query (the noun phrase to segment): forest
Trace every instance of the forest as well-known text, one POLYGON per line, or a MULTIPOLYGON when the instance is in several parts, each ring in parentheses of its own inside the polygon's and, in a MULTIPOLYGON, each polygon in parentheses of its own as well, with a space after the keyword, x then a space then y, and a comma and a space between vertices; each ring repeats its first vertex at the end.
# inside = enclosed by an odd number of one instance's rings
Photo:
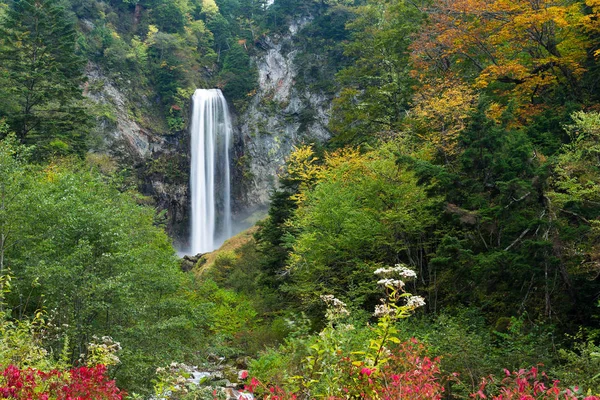
MULTIPOLYGON (((600 399, 600 0, 195 0, 0 0, 0 397, 20 399, 443 399, 600 399), (265 217, 190 268, 182 268, 165 210, 145 189, 148 175, 187 185, 184 153, 142 163, 112 148, 106 134, 124 116, 149 130, 155 142, 186 142, 191 96, 196 88, 220 88, 237 116, 255 101, 260 83, 257 61, 270 41, 287 36, 292 23, 300 27, 291 39, 296 90, 331 99, 328 118, 329 141, 299 140, 281 170, 265 217), (124 107, 99 99, 108 86, 125 96, 124 107), (197 371, 209 372, 192 383, 197 371)), ((308 128, 315 112, 307 108, 294 117, 308 128)), ((259 102, 273 109, 281 106, 272 96, 259 102)))

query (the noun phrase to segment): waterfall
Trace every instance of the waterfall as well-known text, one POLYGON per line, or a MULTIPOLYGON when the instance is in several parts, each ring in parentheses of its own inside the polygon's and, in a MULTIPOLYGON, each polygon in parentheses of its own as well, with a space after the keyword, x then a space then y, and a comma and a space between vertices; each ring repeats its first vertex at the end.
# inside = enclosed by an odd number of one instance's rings
POLYGON ((231 214, 229 153, 232 140, 232 126, 226 101, 220 89, 197 89, 192 98, 193 106, 190 130, 191 138, 191 171, 190 176, 191 198, 191 229, 190 250, 191 254, 203 253, 215 250, 225 240, 231 236, 232 232, 231 214))

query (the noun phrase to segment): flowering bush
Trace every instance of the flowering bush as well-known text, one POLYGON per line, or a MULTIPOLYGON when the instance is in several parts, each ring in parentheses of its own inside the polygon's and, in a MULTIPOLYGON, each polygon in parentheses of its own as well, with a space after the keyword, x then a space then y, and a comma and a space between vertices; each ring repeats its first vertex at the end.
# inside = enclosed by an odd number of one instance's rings
POLYGON ((368 366, 354 362, 350 362, 348 358, 344 360, 346 364, 344 368, 348 377, 342 390, 343 398, 381 399, 386 400, 400 399, 415 400, 430 400, 440 399, 444 389, 442 383, 439 366, 439 358, 432 359, 424 355, 426 350, 424 345, 415 339, 402 343, 387 356, 387 362, 380 368, 368 366))
POLYGON ((93 341, 87 345, 87 355, 81 361, 85 361, 86 365, 91 366, 101 364, 107 366, 116 365, 120 363, 120 360, 118 354, 122 349, 120 343, 115 341, 111 336, 103 336, 100 338, 96 336, 93 336, 93 341))
MULTIPOLYGON (((341 358, 339 363, 342 373, 337 387, 332 388, 327 398, 331 400, 345 399, 350 398, 392 400, 398 399, 413 400, 433 400, 440 399, 444 390, 440 379, 439 360, 424 356, 425 347, 416 340, 412 340, 399 345, 395 352, 388 356, 388 362, 381 368, 367 366, 363 363, 352 362, 351 358, 347 356, 341 358)), ((255 393, 260 398, 271 400, 293 400, 299 398, 312 398, 315 394, 301 393, 292 393, 276 385, 265 384, 253 377, 245 387, 246 390, 255 393)))
MULTIPOLYGON (((329 324, 317 335, 289 342, 287 348, 302 358, 288 364, 287 378, 272 379, 272 375, 260 376, 267 384, 254 377, 245 387, 258 398, 272 400, 285 400, 325 398, 329 400, 353 399, 374 400, 440 400, 444 392, 444 384, 450 381, 460 382, 456 373, 443 375, 440 370, 440 359, 427 356, 427 348, 415 339, 402 342, 398 321, 410 316, 417 308, 426 305, 423 298, 406 293, 404 280, 414 278, 415 272, 402 265, 380 268, 375 271, 379 284, 387 294, 376 307, 373 315, 378 318, 377 325, 355 330, 354 326, 347 323, 348 311, 345 303, 331 295, 321 295, 327 307, 326 317, 329 324)), ((585 395, 576 388, 561 387, 558 381, 552 381, 543 373, 539 374, 536 368, 514 372, 506 371, 506 377, 498 383, 492 376, 483 380, 477 392, 469 395, 475 399, 510 400, 600 400, 600 397, 585 395)), ((469 389, 464 397, 473 389, 469 389)), ((278 364, 280 370, 284 367, 278 364)))
POLYGON ((322 295, 321 299, 327 306, 326 318, 329 324, 318 334, 305 342, 297 341, 306 354, 300 362, 299 370, 285 381, 278 384, 264 384, 254 377, 247 386, 247 390, 271 400, 310 398, 344 399, 349 398, 374 399, 395 399, 400 398, 410 400, 439 399, 443 390, 440 377, 439 360, 424 356, 425 348, 415 340, 402 343, 398 336, 397 321, 408 317, 418 308, 425 304, 423 298, 404 292, 404 279, 413 279, 417 274, 402 264, 393 267, 379 268, 374 272, 386 294, 375 310, 374 316, 378 318, 378 324, 370 328, 361 344, 349 339, 355 327, 343 322, 350 315, 345 303, 331 295, 322 295))
POLYGON ((85 399, 104 400, 121 400, 126 394, 117 388, 114 381, 106 378, 106 368, 103 364, 92 367, 84 367, 74 368, 67 371, 52 370, 47 372, 31 368, 20 369, 14 365, 10 365, 2 371, 0 379, 0 397, 7 398, 29 400, 47 400, 51 399, 62 400, 81 400, 85 399))
POLYGON ((576 400, 580 399, 589 400, 600 400, 598 396, 585 396, 580 393, 578 388, 565 388, 560 386, 560 382, 556 380, 551 381, 543 371, 541 374, 535 366, 528 370, 524 369, 517 371, 511 372, 505 369, 505 378, 499 383, 492 377, 482 379, 479 390, 470 397, 477 399, 508 400, 549 400, 553 399, 570 400, 576 400))

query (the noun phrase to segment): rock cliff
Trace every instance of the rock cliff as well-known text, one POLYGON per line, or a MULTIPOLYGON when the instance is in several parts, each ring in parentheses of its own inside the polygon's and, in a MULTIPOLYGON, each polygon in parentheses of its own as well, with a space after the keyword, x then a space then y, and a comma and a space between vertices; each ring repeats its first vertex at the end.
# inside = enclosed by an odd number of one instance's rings
POLYGON ((134 99, 132 94, 122 89, 127 83, 119 85, 92 62, 87 64, 86 73, 88 80, 84 93, 92 102, 98 123, 93 136, 92 151, 110 154, 127 173, 129 179, 134 179, 143 194, 150 196, 158 209, 165 211, 165 224, 168 231, 177 243, 186 235, 188 215, 188 198, 187 198, 189 174, 188 140, 184 131, 179 135, 167 135, 164 121, 159 120, 160 112, 154 112, 155 104, 146 97, 134 99))
POLYGON ((287 34, 267 37, 259 42, 263 50, 254 60, 259 74, 258 89, 249 106, 238 118, 238 125, 244 148, 242 163, 246 185, 243 201, 250 208, 268 204, 270 191, 278 185, 278 174, 293 146, 306 142, 323 142, 329 138, 330 134, 327 128, 329 117, 331 98, 320 93, 312 93, 306 89, 300 88, 294 83, 299 70, 294 61, 298 51, 294 45, 294 37, 303 26, 311 21, 305 17, 292 23, 287 34))
MULTIPOLYGON (((311 19, 303 18, 292 23, 286 33, 262 38, 257 44, 258 50, 253 58, 258 71, 258 85, 254 95, 243 112, 233 111, 235 138, 234 142, 233 207, 239 221, 258 210, 265 210, 272 190, 278 186, 278 174, 293 147, 306 142, 323 142, 331 136, 327 128, 329 117, 331 96, 313 92, 296 84, 298 68, 295 62, 298 51, 295 47, 294 37, 311 19)), ((136 172, 142 192, 154 198, 157 207, 166 211, 166 227, 176 242, 185 246, 189 222, 189 139, 187 130, 174 135, 166 133, 166 123, 153 121, 159 113, 148 115, 154 106, 153 102, 146 98, 133 100, 125 90, 119 89, 123 84, 116 85, 95 65, 91 63, 87 67, 88 85, 86 94, 101 111, 98 138, 94 151, 105 152, 115 157, 120 163, 136 172)))

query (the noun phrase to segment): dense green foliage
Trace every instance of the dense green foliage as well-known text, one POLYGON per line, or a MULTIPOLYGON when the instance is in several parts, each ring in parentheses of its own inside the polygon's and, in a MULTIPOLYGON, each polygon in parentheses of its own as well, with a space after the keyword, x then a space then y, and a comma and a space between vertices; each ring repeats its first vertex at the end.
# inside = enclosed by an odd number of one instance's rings
POLYGON ((362 155, 355 151, 349 150, 328 155, 324 163, 324 169, 317 172, 318 178, 301 202, 292 223, 297 233, 293 239, 292 256, 289 262, 291 281, 286 288, 308 308, 321 307, 318 295, 334 294, 350 304, 371 308, 379 299, 371 283, 373 271, 380 265, 391 265, 422 251, 421 241, 435 221, 433 208, 437 199, 426 196, 426 187, 418 186, 414 174, 396 166, 393 154, 395 149, 390 146, 362 155))
POLYGON ((0 81, 2 88, 0 93, 4 100, 0 109, 0 116, 8 116, 11 127, 21 140, 36 144, 44 151, 61 154, 70 153, 82 153, 85 149, 84 134, 86 130, 86 122, 89 118, 82 108, 80 85, 84 82, 83 73, 84 59, 75 54, 75 46, 76 34, 73 19, 57 1, 16 1, 11 3, 0 23, 0 57, 3 66, 0 81))
MULTIPOLYGON (((375 265, 404 262, 421 272, 419 290, 428 294, 430 312, 463 305, 482 309, 491 325, 501 327, 505 318, 527 313, 535 320, 558 325, 568 332, 581 323, 595 328, 596 310, 597 235, 598 202, 591 193, 596 193, 595 146, 596 112, 571 113, 588 105, 582 99, 594 96, 588 83, 594 72, 576 68, 583 63, 580 50, 572 46, 591 46, 597 8, 585 8, 581 2, 548 2, 547 9, 520 2, 508 11, 500 1, 488 4, 490 11, 516 17, 504 26, 495 19, 478 26, 468 16, 477 14, 477 6, 470 3, 429 3, 370 1, 348 9, 357 15, 346 23, 349 40, 343 46, 351 63, 337 74, 340 89, 331 123, 336 147, 368 142, 360 157, 381 157, 382 184, 366 170, 357 169, 359 180, 343 167, 359 156, 347 151, 344 163, 330 165, 331 153, 318 163, 319 177, 304 176, 289 195, 299 196, 300 204, 281 202, 285 192, 276 193, 272 215, 290 217, 267 221, 257 238, 266 258, 274 260, 264 267, 285 272, 284 296, 310 297, 318 287, 361 304, 360 283, 375 265), (536 69, 527 76, 524 71, 532 61, 519 54, 512 61, 503 57, 500 43, 506 43, 506 50, 530 49, 540 61, 557 56, 556 80, 543 81, 536 69), (537 25, 558 27, 547 34, 552 38, 519 36, 518 32, 537 25), (564 95, 576 85, 577 90, 566 104, 564 95), (281 257, 282 232, 285 244, 289 257, 281 257), (479 49, 469 34, 482 35, 479 49), (547 46, 546 40, 555 40, 560 50, 547 46), (531 89, 537 83, 539 92, 526 98, 531 89), (397 179, 388 174, 397 165, 397 179), (495 56, 500 68, 489 63, 495 56), (402 212, 413 218, 403 222, 402 212)), ((596 58, 586 62, 595 66, 596 58)))
MULTIPOLYGON (((541 362, 554 366, 554 373, 571 383, 578 379, 594 389, 594 358, 586 347, 597 335, 598 256, 597 141, 598 117, 592 82, 597 78, 597 51, 593 54, 599 9, 597 2, 548 1, 537 3, 515 1, 510 8, 503 2, 393 2, 372 0, 347 9, 355 15, 346 22, 345 56, 350 60, 337 74, 338 90, 330 127, 334 133, 331 148, 344 148, 340 161, 332 163, 335 152, 308 157, 301 148, 289 159, 286 178, 295 182, 274 194, 270 216, 257 234, 258 250, 264 254, 263 274, 273 276, 283 299, 292 300, 291 310, 310 311, 313 321, 320 321, 318 294, 334 294, 363 312, 371 310, 376 300, 368 290, 369 276, 378 266, 404 262, 420 273, 414 289, 426 297, 428 313, 439 316, 435 323, 423 322, 423 329, 409 323, 406 334, 422 336, 438 355, 447 356, 442 369, 469 377, 473 391, 480 377, 495 372, 501 362, 514 369, 541 362), (575 332, 582 327, 575 350, 556 351, 551 342, 569 347, 573 341, 562 334, 575 332), (357 160, 380 160, 380 172, 362 163, 357 160), (560 364, 580 365, 575 373, 560 364), (359 151, 348 150, 348 145, 363 144, 359 151), (448 346, 454 336, 459 348, 448 346)), ((273 381, 282 362, 293 375, 294 362, 268 353, 263 360, 274 364, 273 381)), ((282 351, 299 352, 290 341, 282 351)), ((360 327, 365 314, 356 313, 360 327)))
MULTIPOLYGON (((250 365, 263 381, 283 382, 306 397, 332 395, 342 381, 359 396, 355 362, 371 372, 376 385, 387 379, 383 368, 377 370, 387 340, 390 348, 417 335, 431 356, 442 356, 434 371, 461 377, 445 383, 447 396, 464 397, 477 392, 481 377, 542 362, 568 385, 581 384, 595 393, 599 392, 597 347, 600 250, 600 117, 597 111, 599 4, 598 0, 488 1, 301 1, 277 0, 271 5, 256 0, 70 0, 19 0, 0 3, 0 277, 3 287, 1 360, 29 359, 43 367, 73 363, 94 349, 93 336, 109 335, 122 344, 121 363, 110 371, 126 389, 148 393, 156 367, 175 361, 197 363, 211 353, 233 357, 269 348, 250 365), (236 109, 243 110, 255 94, 258 74, 252 56, 263 53, 266 37, 287 34, 292 23, 299 29, 293 39, 298 91, 333 97, 330 125, 333 140, 320 150, 301 145, 290 155, 268 214, 251 241, 216 256, 213 267, 187 274, 181 272, 170 240, 160 227, 161 217, 131 185, 125 172, 98 156, 82 157, 88 149, 90 122, 115 123, 111 104, 85 105, 82 92, 95 94, 101 89, 84 81, 85 60, 127 96, 126 113, 160 135, 185 129, 190 96, 196 87, 221 87, 236 109), (374 307, 382 307, 374 271, 405 264, 419 275, 405 290, 424 296, 427 305, 411 320, 373 318, 374 307), (322 300, 333 295, 347 303, 351 315, 334 321, 322 300), (37 321, 46 314, 44 333, 25 321, 37 321), (36 334, 33 345, 24 342, 36 334)), ((167 183, 185 183, 185 155, 161 156, 142 168, 149 174, 163 174, 167 183)), ((414 310, 402 297, 394 298, 393 307, 405 317, 414 310)), ((303 109, 294 118, 308 128, 315 112, 303 109)))
POLYGON ((26 318, 42 309, 46 310, 51 324, 44 336, 44 343, 59 354, 62 349, 70 364, 87 352, 94 336, 111 336, 122 344, 124 350, 120 356, 122 364, 115 372, 121 384, 131 389, 146 390, 155 367, 175 359, 192 361, 200 354, 193 352, 208 345, 206 339, 210 333, 217 335, 230 335, 252 317, 252 308, 240 305, 239 296, 211 287, 199 286, 181 272, 169 239, 162 230, 154 225, 155 210, 139 204, 143 199, 133 191, 121 191, 119 181, 100 174, 79 160, 65 160, 42 167, 26 164, 26 157, 30 150, 17 144, 13 135, 0 142, 0 199, 0 263, 3 276, 12 276, 12 289, 5 300, 14 318, 26 318), (244 310, 247 314, 227 315, 232 310, 244 310), (223 325, 216 321, 229 321, 223 325))

